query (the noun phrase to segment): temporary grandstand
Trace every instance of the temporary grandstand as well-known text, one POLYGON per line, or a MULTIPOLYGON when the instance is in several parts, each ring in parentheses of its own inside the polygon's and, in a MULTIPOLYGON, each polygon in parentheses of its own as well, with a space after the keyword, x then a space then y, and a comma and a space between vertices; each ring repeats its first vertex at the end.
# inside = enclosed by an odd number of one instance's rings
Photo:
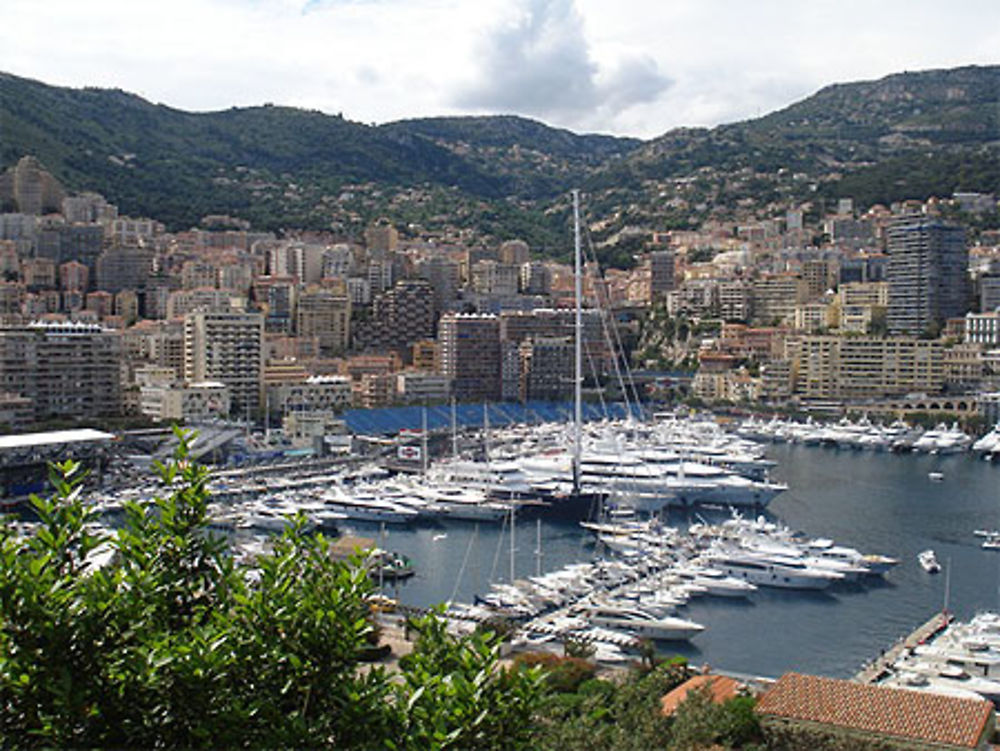
MULTIPOLYGON (((449 430, 453 420, 458 429, 484 427, 487 413, 489 425, 494 427, 515 424, 535 424, 547 422, 570 422, 573 418, 573 403, 528 402, 524 403, 470 404, 396 407, 379 409, 354 409, 345 411, 343 418, 349 431, 355 434, 372 436, 397 434, 402 430, 420 430, 425 425, 430 432, 449 430)), ((582 405, 583 421, 626 417, 630 409, 633 415, 639 414, 637 405, 586 403, 582 405)))

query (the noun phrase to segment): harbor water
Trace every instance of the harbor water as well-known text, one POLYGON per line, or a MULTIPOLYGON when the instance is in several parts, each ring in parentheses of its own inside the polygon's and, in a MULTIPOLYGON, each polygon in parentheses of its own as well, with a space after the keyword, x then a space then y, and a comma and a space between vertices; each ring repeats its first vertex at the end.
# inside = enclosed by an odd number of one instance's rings
MULTIPOLYGON (((961 618, 1000 607, 1000 551, 983 550, 974 529, 1000 529, 1000 468, 966 454, 946 456, 879 453, 778 443, 768 448, 768 457, 779 463, 772 476, 790 487, 770 504, 766 516, 813 537, 825 537, 865 552, 888 554, 902 561, 885 577, 814 592, 761 588, 746 601, 706 597, 694 599, 677 613, 707 626, 690 644, 663 645, 666 652, 684 654, 694 662, 729 671, 775 677, 789 670, 845 678, 946 605, 961 618), (932 547, 947 573, 929 575, 917 564, 917 552, 932 547), (941 472, 943 480, 931 481, 930 472, 941 472)), ((417 574, 407 581, 383 586, 407 605, 428 606, 448 601, 469 602, 489 589, 490 582, 510 581, 511 549, 507 525, 450 523, 437 526, 391 527, 384 534, 382 545, 412 558, 417 574)), ((539 526, 532 517, 515 522, 514 577, 521 578, 594 557, 594 538, 572 521, 542 519, 539 526)), ((701 517, 714 522, 729 514, 724 510, 699 510, 695 515, 672 511, 666 521, 681 528, 701 517)), ((384 532, 373 525, 354 524, 349 528, 357 534, 380 538, 384 532)))

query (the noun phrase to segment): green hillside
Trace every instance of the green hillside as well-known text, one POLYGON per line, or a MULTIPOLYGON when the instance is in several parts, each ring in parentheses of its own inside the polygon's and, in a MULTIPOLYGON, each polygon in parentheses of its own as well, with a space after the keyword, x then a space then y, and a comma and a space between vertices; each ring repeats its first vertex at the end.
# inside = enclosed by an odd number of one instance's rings
POLYGON ((565 244, 566 192, 573 186, 586 188, 590 210, 609 220, 600 241, 613 242, 618 229, 629 225, 654 229, 695 226, 706 218, 762 215, 783 203, 852 194, 859 206, 965 190, 996 190, 997 154, 1000 149, 1000 65, 898 74, 877 81, 831 85, 802 101, 758 119, 706 129, 676 129, 649 141, 573 133, 514 116, 429 118, 372 126, 313 111, 269 106, 190 114, 116 90, 59 88, 0 72, 0 169, 31 153, 71 190, 97 190, 119 205, 123 213, 156 217, 175 230, 192 226, 207 213, 226 213, 245 218, 261 229, 308 228, 353 232, 382 215, 402 226, 417 225, 427 230, 470 229, 484 240, 517 236, 556 253, 565 244))

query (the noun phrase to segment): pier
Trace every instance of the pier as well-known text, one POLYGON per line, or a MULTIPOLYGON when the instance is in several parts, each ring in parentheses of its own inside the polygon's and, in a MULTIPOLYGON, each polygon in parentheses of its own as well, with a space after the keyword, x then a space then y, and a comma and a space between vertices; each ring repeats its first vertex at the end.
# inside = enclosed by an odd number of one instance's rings
POLYGON ((877 682, 890 672, 890 666, 896 662, 904 653, 932 639, 948 627, 954 618, 953 614, 947 611, 943 611, 932 616, 929 620, 918 627, 906 637, 900 639, 889 649, 885 651, 864 667, 853 679, 858 682, 871 684, 877 682))

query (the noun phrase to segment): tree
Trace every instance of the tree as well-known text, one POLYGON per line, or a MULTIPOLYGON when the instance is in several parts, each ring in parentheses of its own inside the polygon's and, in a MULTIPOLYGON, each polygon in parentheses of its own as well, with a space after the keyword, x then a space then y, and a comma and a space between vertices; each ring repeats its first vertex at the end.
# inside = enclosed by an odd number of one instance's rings
POLYGON ((332 561, 325 538, 306 534, 301 520, 290 526, 250 568, 236 564, 225 540, 208 533, 208 470, 188 460, 190 436, 181 432, 176 460, 157 467, 168 493, 149 504, 128 503, 122 528, 112 534, 91 532, 94 513, 81 497, 82 471, 73 461, 53 467, 54 499, 32 499, 41 524, 28 538, 17 535, 10 524, 0 525, 0 736, 8 748, 64 747, 221 748, 243 747, 432 748, 494 748, 497 738, 526 736, 538 678, 528 671, 497 671, 496 638, 488 634, 458 638, 447 636, 437 617, 421 621, 422 638, 399 684, 391 682, 384 668, 358 669, 372 626, 368 596, 374 591, 361 561, 332 561), (104 567, 96 563, 100 552, 108 553, 104 567), (427 743, 407 741, 410 732, 427 743))
POLYGON ((517 665, 510 668, 497 669, 501 634, 478 629, 465 639, 450 634, 441 618, 432 616, 416 620, 414 627, 419 634, 414 651, 401 660, 403 684, 397 691, 397 705, 406 707, 398 742, 389 743, 390 748, 420 750, 453 748, 469 751, 532 748, 533 730, 531 720, 541 689, 540 671, 525 669, 517 665))

